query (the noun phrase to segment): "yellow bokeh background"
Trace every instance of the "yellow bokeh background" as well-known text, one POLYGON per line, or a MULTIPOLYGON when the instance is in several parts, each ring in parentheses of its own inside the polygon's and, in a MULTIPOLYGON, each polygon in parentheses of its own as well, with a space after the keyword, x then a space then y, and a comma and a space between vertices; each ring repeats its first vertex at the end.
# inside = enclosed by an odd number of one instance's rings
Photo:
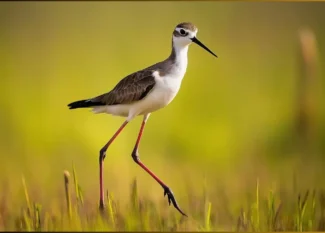
MULTIPOLYGON (((1 31, 0 40, 1 49, 0 58, 0 96, 1 114, 0 127, 1 181, 11 193, 9 200, 18 204, 16 197, 21 196, 21 175, 25 176, 29 187, 39 187, 42 191, 33 191, 33 198, 43 201, 49 197, 55 197, 62 182, 63 169, 71 170, 72 162, 76 167, 80 182, 86 194, 96 204, 98 193, 98 157, 100 149, 123 122, 122 118, 102 114, 94 115, 88 109, 68 110, 67 104, 76 100, 92 97, 108 91, 121 79, 129 74, 166 58, 171 51, 171 35, 174 28, 179 22, 190 21, 198 27, 198 38, 220 58, 215 58, 196 45, 191 45, 189 51, 189 65, 179 94, 169 106, 150 116, 140 147, 141 160, 168 184, 183 205, 187 196, 186 187, 197 185, 201 187, 204 179, 208 180, 212 190, 219 182, 226 189, 243 190, 243 180, 269 177, 268 168, 276 174, 269 181, 289 178, 304 165, 309 172, 301 181, 307 184, 320 178, 316 164, 322 169, 321 161, 324 148, 324 80, 325 20, 324 3, 247 2, 56 2, 0 2, 1 31), (314 151, 306 157, 292 139, 295 134, 294 121, 299 103, 297 98, 299 79, 301 72, 299 30, 304 28, 311 30, 315 34, 317 51, 317 64, 316 86, 311 92, 312 102, 316 107, 314 120, 317 124, 314 136, 314 151)), ((135 177, 139 179, 140 193, 159 199, 163 198, 161 188, 132 161, 131 154, 141 122, 140 116, 132 121, 109 149, 104 167, 106 189, 122 198, 127 196, 130 181, 135 177)))

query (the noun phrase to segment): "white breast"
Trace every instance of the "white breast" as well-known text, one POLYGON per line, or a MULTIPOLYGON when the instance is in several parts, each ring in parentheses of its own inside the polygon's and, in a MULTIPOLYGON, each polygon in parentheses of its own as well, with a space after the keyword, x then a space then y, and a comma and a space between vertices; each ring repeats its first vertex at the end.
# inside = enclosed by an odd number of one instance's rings
POLYGON ((166 76, 162 77, 159 76, 158 72, 155 72, 154 76, 156 81, 155 90, 154 89, 152 95, 157 95, 158 98, 159 96, 159 100, 164 106, 170 103, 179 91, 183 77, 185 72, 180 74, 174 74, 172 73, 166 76))
POLYGON ((135 103, 130 110, 129 115, 144 115, 148 113, 156 111, 164 107, 170 103, 174 99, 180 88, 182 80, 184 76, 185 72, 180 73, 176 74, 177 73, 172 73, 169 75, 161 77, 158 72, 154 72, 153 75, 155 78, 156 83, 154 87, 150 93, 146 97, 140 101, 135 103))

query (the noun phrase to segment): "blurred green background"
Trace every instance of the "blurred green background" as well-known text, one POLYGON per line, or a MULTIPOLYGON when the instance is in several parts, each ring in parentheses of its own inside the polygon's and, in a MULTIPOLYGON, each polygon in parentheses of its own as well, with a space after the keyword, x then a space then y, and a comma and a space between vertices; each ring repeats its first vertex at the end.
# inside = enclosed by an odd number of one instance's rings
MULTIPOLYGON (((217 60, 196 45, 191 45, 189 52, 189 65, 179 94, 169 106, 151 115, 140 146, 140 155, 144 163, 154 171, 171 187, 182 205, 190 194, 185 190, 189 186, 202 188, 203 181, 209 182, 211 190, 222 185, 227 192, 241 196, 246 184, 259 178, 266 186, 275 181, 286 187, 293 177, 298 177, 301 185, 312 186, 322 185, 325 136, 324 131, 324 79, 325 25, 324 3, 215 2, 0 2, 1 83, 0 88, 1 119, 0 124, 0 179, 2 190, 10 193, 7 197, 10 204, 17 205, 20 201, 15 197, 22 196, 21 176, 25 175, 28 186, 40 188, 30 192, 33 198, 44 202, 46 198, 54 201, 60 190, 63 170, 70 169, 74 162, 86 196, 95 204, 98 200, 98 157, 100 149, 123 122, 122 118, 102 114, 94 115, 87 109, 69 111, 66 105, 73 101, 94 96, 109 91, 122 77, 166 58, 170 53, 172 31, 177 24, 188 20, 198 27, 198 38, 218 55, 217 60)), ((121 199, 128 194, 129 183, 134 177, 138 177, 139 193, 159 200, 163 198, 161 188, 132 161, 131 154, 141 121, 138 116, 123 132, 109 149, 104 167, 106 188, 121 199)))

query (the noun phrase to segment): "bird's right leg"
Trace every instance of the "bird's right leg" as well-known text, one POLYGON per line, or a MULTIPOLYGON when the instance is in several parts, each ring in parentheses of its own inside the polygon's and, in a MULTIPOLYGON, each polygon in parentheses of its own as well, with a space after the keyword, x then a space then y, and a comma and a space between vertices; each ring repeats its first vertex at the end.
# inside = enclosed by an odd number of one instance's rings
POLYGON ((177 203, 173 193, 169 187, 163 182, 147 167, 141 162, 139 157, 138 150, 139 145, 143 132, 145 126, 149 116, 149 114, 148 114, 144 116, 139 133, 137 139, 134 149, 132 153, 132 157, 135 163, 137 164, 143 169, 153 178, 161 185, 164 190, 164 196, 168 195, 167 196, 169 204, 170 206, 171 202, 173 205, 182 215, 187 216, 180 208, 177 203))
POLYGON ((110 145, 120 133, 128 123, 130 121, 126 120, 116 132, 113 136, 104 146, 100 151, 99 160, 99 177, 100 191, 100 195, 99 206, 100 210, 103 210, 104 208, 104 200, 103 181, 103 162, 106 156, 106 152, 108 148, 110 145))

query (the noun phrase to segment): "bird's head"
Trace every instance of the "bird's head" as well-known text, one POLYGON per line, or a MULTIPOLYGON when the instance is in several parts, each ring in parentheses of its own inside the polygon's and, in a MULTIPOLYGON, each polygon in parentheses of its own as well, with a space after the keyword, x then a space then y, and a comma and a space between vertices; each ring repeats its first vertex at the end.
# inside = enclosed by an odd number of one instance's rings
POLYGON ((187 22, 183 23, 181 23, 176 26, 173 32, 173 42, 174 46, 179 47, 183 47, 188 46, 192 43, 194 43, 198 45, 210 53, 214 56, 217 57, 217 55, 216 55, 202 43, 197 39, 196 35, 198 31, 198 29, 194 24, 187 22))

